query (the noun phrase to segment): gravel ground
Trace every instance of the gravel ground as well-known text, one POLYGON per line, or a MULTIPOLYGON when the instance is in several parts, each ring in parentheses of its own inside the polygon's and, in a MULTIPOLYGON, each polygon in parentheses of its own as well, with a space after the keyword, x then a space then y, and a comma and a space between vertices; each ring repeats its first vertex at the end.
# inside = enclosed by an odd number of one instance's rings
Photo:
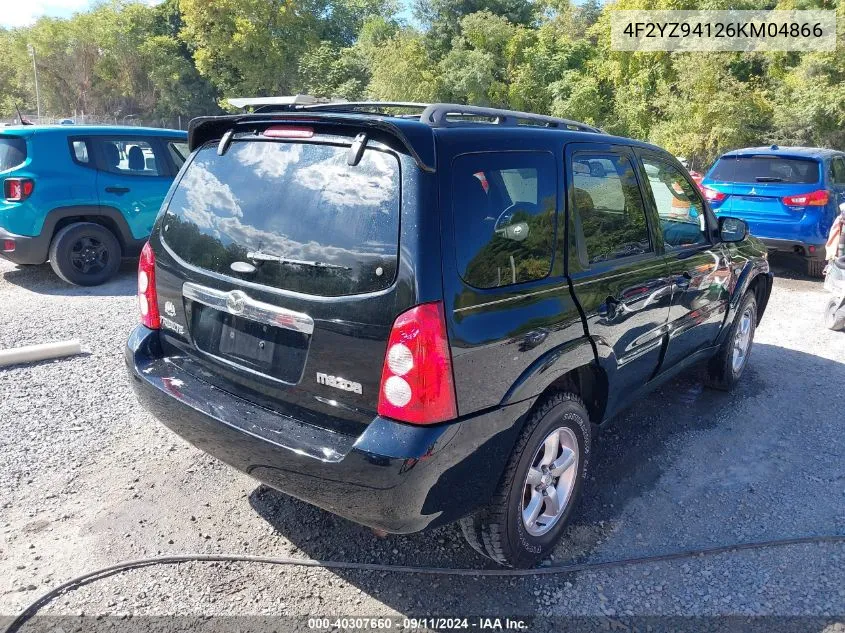
MULTIPOLYGON (((0 348, 78 337, 87 355, 0 371, 0 614, 13 615, 44 591, 82 572, 128 559, 172 553, 230 553, 453 567, 488 567, 451 526, 416 535, 376 538, 370 531, 275 492, 197 451, 160 425, 135 403, 123 368, 122 347, 136 320, 134 265, 127 263, 116 280, 96 289, 70 288, 54 277, 48 266, 18 268, 0 261, 0 348)), ((580 511, 551 563, 602 561, 754 540, 845 533, 845 419, 840 391, 845 382, 845 335, 826 331, 820 320, 826 296, 819 282, 787 275, 778 278, 743 382, 732 395, 703 390, 695 371, 670 383, 611 424, 599 438, 580 511)), ((458 578, 233 564, 196 563, 140 569, 112 576, 60 597, 43 610, 48 614, 221 615, 587 616, 615 618, 630 616, 735 615, 820 616, 842 622, 845 611, 845 544, 808 544, 552 576, 517 578, 458 578)), ((824 629, 843 632, 841 623, 824 629)))

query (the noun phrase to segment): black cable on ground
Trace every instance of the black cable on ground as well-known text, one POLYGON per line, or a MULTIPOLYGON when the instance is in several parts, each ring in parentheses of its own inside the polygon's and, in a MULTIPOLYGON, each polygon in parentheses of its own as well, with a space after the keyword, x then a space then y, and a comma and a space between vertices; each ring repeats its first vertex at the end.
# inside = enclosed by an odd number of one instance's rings
POLYGON ((452 576, 510 577, 538 576, 599 570, 634 565, 669 561, 739 551, 806 544, 833 543, 845 542, 845 535, 820 535, 763 541, 739 543, 730 545, 686 550, 665 554, 599 562, 573 564, 526 569, 457 569, 336 561, 324 561, 287 557, 280 558, 243 555, 207 554, 171 555, 126 561, 77 576, 52 589, 32 603, 12 621, 3 633, 15 633, 44 606, 65 592, 124 571, 156 565, 175 564, 190 562, 232 562, 362 571, 452 576))

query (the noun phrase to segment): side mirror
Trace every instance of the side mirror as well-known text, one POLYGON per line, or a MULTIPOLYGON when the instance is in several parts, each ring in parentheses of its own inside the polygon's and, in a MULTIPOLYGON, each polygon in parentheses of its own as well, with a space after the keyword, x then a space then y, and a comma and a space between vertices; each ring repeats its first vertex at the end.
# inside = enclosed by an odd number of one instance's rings
POLYGON ((748 236, 749 232, 747 223, 743 220, 736 218, 723 216, 719 218, 719 231, 721 241, 729 243, 741 242, 748 236))

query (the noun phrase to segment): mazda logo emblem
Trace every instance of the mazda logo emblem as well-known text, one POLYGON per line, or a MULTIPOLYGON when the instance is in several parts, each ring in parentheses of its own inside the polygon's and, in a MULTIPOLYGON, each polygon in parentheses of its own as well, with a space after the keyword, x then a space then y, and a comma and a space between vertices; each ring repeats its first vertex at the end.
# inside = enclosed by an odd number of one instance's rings
POLYGON ((226 298, 226 305, 228 310, 233 313, 238 314, 242 313, 244 309, 247 297, 242 291, 231 291, 226 298))

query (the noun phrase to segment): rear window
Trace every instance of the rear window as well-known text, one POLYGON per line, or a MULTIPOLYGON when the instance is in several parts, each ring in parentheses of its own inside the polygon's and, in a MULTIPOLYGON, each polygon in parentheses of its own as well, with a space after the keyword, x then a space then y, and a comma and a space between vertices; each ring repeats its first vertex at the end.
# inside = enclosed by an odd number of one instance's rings
POLYGON ((819 182, 820 178, 819 162, 813 159, 789 158, 771 155, 760 155, 758 156, 731 156, 720 158, 709 176, 710 179, 718 181, 744 183, 771 182, 780 182, 798 184, 813 184, 819 182))
POLYGON ((27 157, 27 148, 25 139, 17 137, 0 137, 0 171, 7 171, 19 166, 25 162, 27 157))
POLYGON ((195 266, 255 283, 313 295, 336 296, 366 293, 390 287, 396 274, 399 228, 400 168, 395 155, 368 147, 358 165, 347 165, 348 147, 322 144, 235 140, 224 156, 218 156, 216 145, 201 148, 188 166, 174 192, 163 223, 163 240, 180 258, 195 266))

